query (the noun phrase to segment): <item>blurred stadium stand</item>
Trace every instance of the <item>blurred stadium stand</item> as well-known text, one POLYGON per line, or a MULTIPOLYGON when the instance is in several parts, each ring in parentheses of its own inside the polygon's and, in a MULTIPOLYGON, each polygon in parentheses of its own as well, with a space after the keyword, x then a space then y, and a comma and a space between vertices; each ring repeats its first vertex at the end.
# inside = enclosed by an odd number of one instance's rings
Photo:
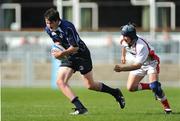
MULTIPOLYGON (((83 9, 82 12, 81 24, 82 28, 80 31, 80 35, 82 39, 88 46, 90 48, 95 70, 94 71, 95 79, 102 80, 112 80, 114 84, 117 80, 127 81, 127 73, 121 75, 115 74, 112 70, 114 64, 120 61, 119 32, 119 27, 131 21, 137 24, 138 34, 143 36, 150 42, 161 57, 161 71, 160 78, 169 85, 169 83, 176 86, 180 86, 180 34, 179 30, 180 26, 180 0, 155 0, 158 1, 168 1, 176 3, 176 30, 170 30, 170 14, 169 9, 161 10, 158 14, 159 17, 157 21, 156 35, 156 39, 152 40, 149 31, 149 18, 144 15, 149 14, 145 12, 147 8, 143 6, 132 6, 129 0, 121 0, 117 1, 105 0, 80 0, 80 2, 95 2, 98 6, 98 24, 99 30, 91 30, 92 22, 91 20, 92 14, 90 9, 83 9), (166 16, 163 17, 165 11, 166 16)), ((44 25, 43 14, 45 10, 51 7, 56 8, 52 0, 38 0, 34 1, 30 0, 2 0, 0 2, 0 6, 4 3, 17 3, 21 5, 21 31, 10 31, 11 26, 14 25, 15 30, 17 26, 13 24, 15 19, 15 14, 13 10, 8 10, 0 9, 0 74, 1 86, 25 86, 29 87, 34 86, 50 86, 51 74, 51 62, 50 49, 52 42, 48 35, 43 30, 44 25)), ((65 19, 72 20, 72 9, 67 7, 64 10, 63 14, 65 19)), ((80 76, 75 74, 72 80, 79 80, 80 76)), ((122 83, 118 81, 117 84, 122 83)))
MULTIPOLYGON (((1 42, 0 61, 1 82, 2 86, 50 86, 51 74, 51 61, 52 57, 50 55, 51 39, 47 36, 45 32, 1 32, 0 34, 1 38, 1 42)), ((103 75, 99 79, 104 80, 118 80, 118 74, 111 78, 104 76, 105 75, 113 73, 112 69, 114 64, 120 62, 120 57, 119 36, 119 32, 81 32, 80 35, 82 39, 86 42, 91 51, 93 62, 96 66, 100 65, 103 70, 102 73, 99 69, 98 75, 103 75), (104 70, 104 68, 110 69, 112 70, 104 70)), ((161 71, 164 76, 164 81, 172 80, 177 82, 180 81, 179 75, 180 69, 180 35, 177 33, 170 33, 171 39, 164 41, 161 33, 158 34, 159 40, 153 41, 148 41, 153 45, 160 56, 161 60, 161 64, 164 66, 165 64, 165 68, 161 71), (175 76, 170 76, 173 74, 175 76)), ((149 33, 139 33, 139 34, 149 38, 149 33)), ((79 80, 79 77, 75 77, 71 80, 79 80)), ((125 81, 127 77, 120 78, 125 81)))

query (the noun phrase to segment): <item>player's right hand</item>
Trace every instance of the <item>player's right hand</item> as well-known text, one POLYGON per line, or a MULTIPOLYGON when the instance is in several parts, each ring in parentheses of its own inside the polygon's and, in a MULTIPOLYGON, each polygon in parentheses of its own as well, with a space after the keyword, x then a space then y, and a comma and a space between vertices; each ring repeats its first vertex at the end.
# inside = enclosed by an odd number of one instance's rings
POLYGON ((117 72, 121 72, 122 71, 121 68, 122 70, 121 64, 117 64, 116 66, 115 64, 114 71, 117 72))
POLYGON ((51 51, 51 55, 55 57, 57 59, 59 59, 63 57, 62 52, 63 51, 59 51, 53 50, 51 51))

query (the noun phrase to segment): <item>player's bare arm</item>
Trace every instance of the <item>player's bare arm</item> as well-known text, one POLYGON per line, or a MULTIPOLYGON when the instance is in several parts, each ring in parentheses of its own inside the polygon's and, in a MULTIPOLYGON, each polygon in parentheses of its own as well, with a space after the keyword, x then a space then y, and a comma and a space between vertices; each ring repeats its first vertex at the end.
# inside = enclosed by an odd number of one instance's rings
POLYGON ((54 51, 51 53, 54 57, 58 59, 59 58, 63 58, 61 57, 68 56, 69 54, 76 53, 77 52, 79 48, 77 47, 70 46, 69 48, 63 51, 54 51))
POLYGON ((130 71, 140 69, 142 65, 141 63, 135 63, 131 65, 117 64, 116 66, 115 64, 114 71, 118 72, 125 71, 130 71))
POLYGON ((61 55, 66 56, 70 54, 77 53, 77 52, 79 48, 79 47, 70 46, 70 47, 61 53, 63 54, 61 55))
POLYGON ((124 64, 126 63, 126 50, 123 46, 121 50, 121 63, 124 64))

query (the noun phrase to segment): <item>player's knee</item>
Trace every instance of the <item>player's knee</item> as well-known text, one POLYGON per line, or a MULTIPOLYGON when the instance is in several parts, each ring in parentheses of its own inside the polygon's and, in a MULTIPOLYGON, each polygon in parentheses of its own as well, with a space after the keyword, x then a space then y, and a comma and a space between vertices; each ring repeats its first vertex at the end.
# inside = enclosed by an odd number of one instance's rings
POLYGON ((58 80, 56 83, 58 87, 63 88, 66 86, 66 83, 62 82, 64 81, 58 80))
POLYGON ((131 85, 127 85, 127 90, 131 92, 132 92, 136 91, 136 87, 135 87, 131 85))
POLYGON ((161 97, 159 98, 163 97, 163 90, 162 90, 160 82, 156 81, 151 83, 150 82, 150 87, 153 92, 159 97, 161 97))
POLYGON ((155 82, 150 83, 150 87, 152 91, 156 93, 157 91, 158 93, 158 89, 161 88, 160 85, 161 84, 157 81, 153 81, 155 82))

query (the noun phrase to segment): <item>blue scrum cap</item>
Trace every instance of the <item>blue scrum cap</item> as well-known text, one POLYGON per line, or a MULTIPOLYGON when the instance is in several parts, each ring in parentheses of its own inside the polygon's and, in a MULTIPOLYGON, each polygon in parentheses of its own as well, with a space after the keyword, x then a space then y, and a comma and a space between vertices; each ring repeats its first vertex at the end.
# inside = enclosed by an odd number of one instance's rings
POLYGON ((130 37, 133 41, 135 39, 136 40, 138 38, 136 34, 136 30, 134 26, 135 25, 129 24, 125 25, 124 25, 121 30, 121 35, 130 37))

